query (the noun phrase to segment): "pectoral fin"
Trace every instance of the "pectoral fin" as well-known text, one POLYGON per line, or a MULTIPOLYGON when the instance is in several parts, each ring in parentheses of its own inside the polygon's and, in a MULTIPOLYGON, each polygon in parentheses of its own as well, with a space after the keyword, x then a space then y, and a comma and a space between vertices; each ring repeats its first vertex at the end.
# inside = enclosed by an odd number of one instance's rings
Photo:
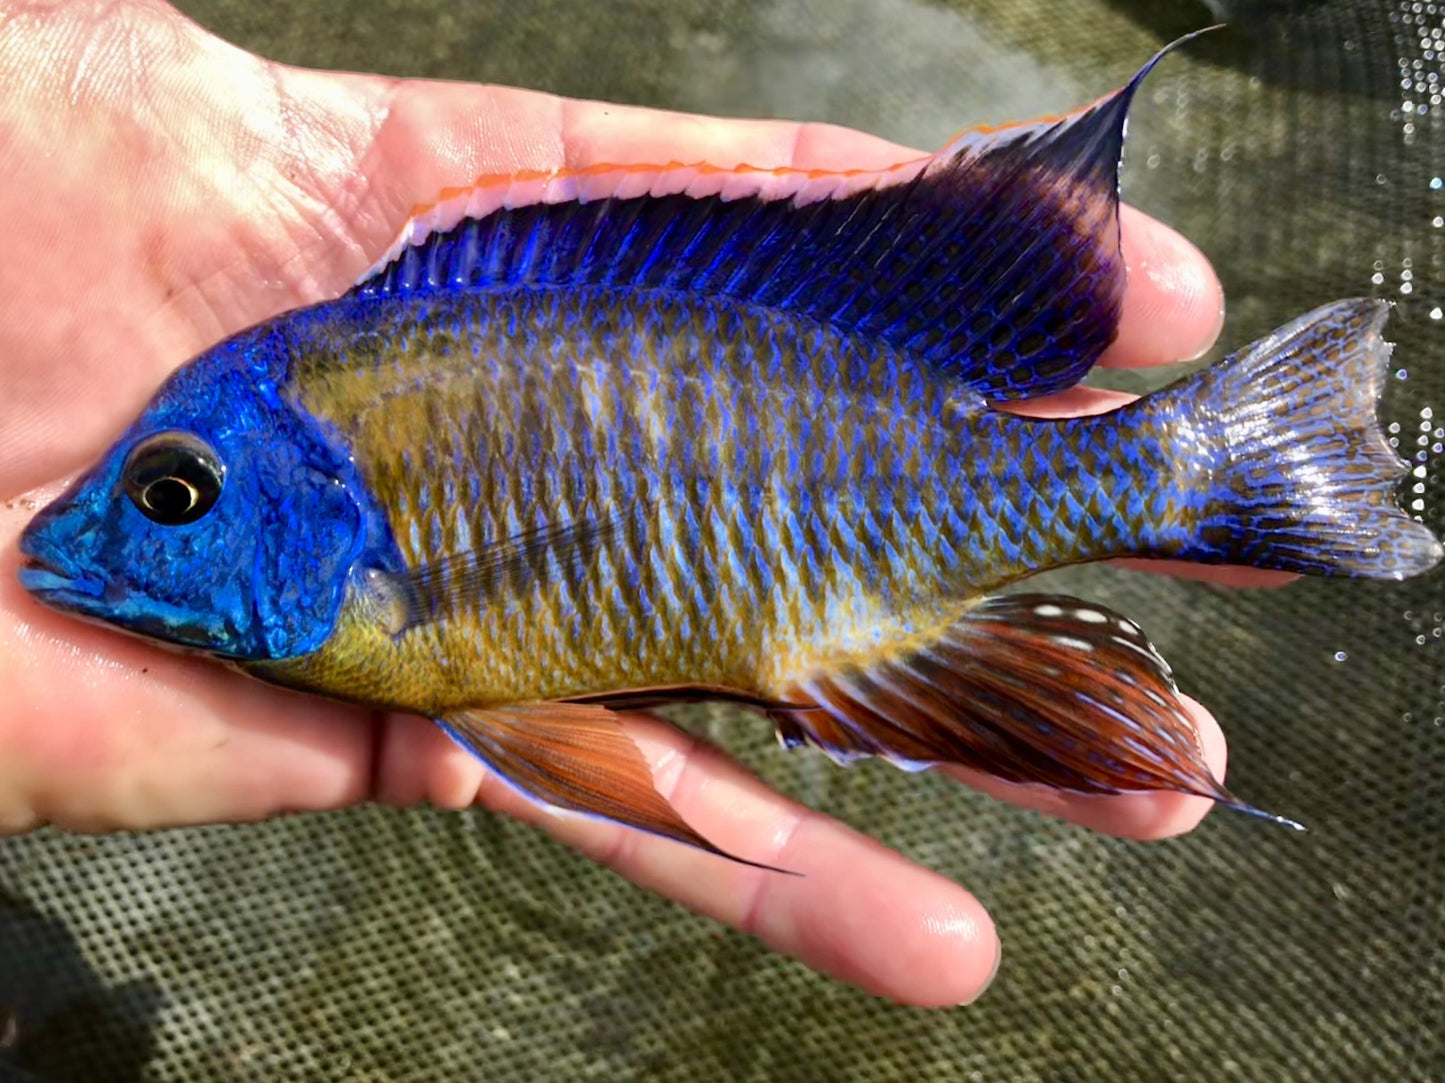
POLYGON ((549 523, 482 547, 452 555, 395 577, 396 588, 405 608, 405 619, 399 623, 402 630, 446 619, 459 609, 476 608, 500 592, 519 592, 527 584, 546 581, 549 575, 580 576, 603 548, 622 534, 629 523, 648 512, 645 503, 630 514, 619 511, 580 520, 549 523))
POLYGON ((955 763, 1013 782, 1036 783, 1074 792, 1104 794, 1167 790, 1205 796, 1236 809, 1298 828, 1298 824, 1241 803, 1215 779, 1203 757, 1194 724, 1180 700, 1168 666, 1133 622, 1108 609, 1068 597, 1036 594, 990 598, 967 612, 931 645, 869 667, 814 675, 786 692, 786 699, 816 702, 819 710, 773 712, 784 743, 811 743, 842 760, 865 755, 881 756, 911 769, 955 763))
POLYGON ((535 703, 488 710, 463 710, 437 720, 446 732, 533 801, 651 832, 754 867, 773 869, 722 851, 690 827, 654 786, 651 769, 615 713, 603 707, 578 703, 535 703))

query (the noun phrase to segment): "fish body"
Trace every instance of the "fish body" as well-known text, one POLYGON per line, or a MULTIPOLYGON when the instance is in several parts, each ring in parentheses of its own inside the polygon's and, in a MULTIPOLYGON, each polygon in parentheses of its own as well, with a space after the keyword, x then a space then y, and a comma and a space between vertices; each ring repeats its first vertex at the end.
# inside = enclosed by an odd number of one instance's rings
MULTIPOLYGON (((570 698, 605 689, 703 684, 784 702, 789 688, 815 669, 860 663, 952 622, 982 594, 1044 566, 1157 550, 1167 544, 1169 512, 1190 506, 1192 482, 1166 452, 1161 424, 1141 410, 1123 417, 1039 421, 990 409, 979 395, 891 348, 867 346, 816 321, 710 298, 640 297, 623 290, 518 290, 354 303, 348 313, 326 306, 274 327, 293 362, 281 395, 300 415, 316 419, 355 464, 366 492, 384 513, 395 551, 388 567, 403 575, 565 523, 610 525, 593 561, 571 559, 566 542, 544 545, 520 568, 402 636, 408 617, 367 621, 297 664, 316 688, 436 714, 460 707, 570 698), (365 650, 365 689, 323 673, 331 667, 351 668, 365 650), (376 343, 358 358, 357 340, 376 343)), ((353 583, 353 604, 400 602, 404 589, 383 574, 353 583)))
POLYGON ((286 314, 219 344, 176 373, 114 449, 26 530, 24 583, 46 603, 176 645, 206 651, 263 679, 357 702, 423 713, 533 798, 711 848, 659 796, 613 710, 694 696, 723 696, 768 711, 786 744, 813 743, 842 761, 878 754, 910 769, 944 762, 1085 793, 1177 788, 1239 805, 1209 773, 1167 667, 1131 620, 1076 599, 993 592, 1042 569, 1130 554, 1392 579, 1438 562, 1440 543, 1392 502, 1401 467, 1374 418, 1388 352, 1379 302, 1336 301, 1206 371, 1105 416, 1041 421, 999 407, 1077 384, 1116 333, 1124 282, 1117 223, 1117 168, 1128 104, 1147 67, 1124 89, 1071 116, 964 134, 936 155, 867 174, 644 165, 486 179, 418 213, 377 270, 341 299, 286 314))

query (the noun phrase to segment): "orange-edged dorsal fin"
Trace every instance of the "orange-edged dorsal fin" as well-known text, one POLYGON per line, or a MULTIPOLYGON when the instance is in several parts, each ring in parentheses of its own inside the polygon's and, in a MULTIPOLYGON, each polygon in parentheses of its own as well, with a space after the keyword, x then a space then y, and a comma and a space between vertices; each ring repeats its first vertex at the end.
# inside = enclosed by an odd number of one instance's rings
POLYGON ((966 766, 1011 782, 1034 783, 1078 793, 1109 794, 1161 790, 1200 795, 1244 812, 1298 828, 1296 823, 1240 803, 1213 777, 1203 757, 1194 725, 1180 701, 1169 668, 1135 624, 1106 608, 1067 597, 1031 593, 991 598, 970 609, 933 642, 906 655, 860 668, 811 675, 784 693, 790 701, 812 701, 820 709, 803 712, 773 711, 784 744, 812 743, 842 762, 862 756, 880 756, 911 770, 945 763, 966 766))
POLYGON ((577 703, 534 703, 484 710, 461 710, 436 721, 456 741, 479 758, 525 796, 538 803, 647 831, 718 855, 740 863, 777 872, 787 872, 722 851, 689 826, 655 788, 650 767, 614 712, 599 706, 577 703))
POLYGON ((1126 275, 1119 245, 1118 176, 1126 116, 1140 81, 1168 49, 1150 61, 1127 85, 1072 115, 965 133, 938 153, 878 171, 769 170, 701 164, 599 165, 584 170, 485 178, 414 215, 377 270, 358 285, 352 296, 368 299, 459 291, 527 289, 649 290, 785 311, 906 351, 992 400, 1030 398, 1076 384, 1115 336, 1126 275))

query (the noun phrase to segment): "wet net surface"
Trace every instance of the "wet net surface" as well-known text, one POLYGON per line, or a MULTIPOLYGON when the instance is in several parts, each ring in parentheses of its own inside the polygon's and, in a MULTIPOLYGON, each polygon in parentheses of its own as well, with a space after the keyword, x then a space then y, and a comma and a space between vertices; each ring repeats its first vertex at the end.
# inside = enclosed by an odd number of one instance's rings
MULTIPOLYGON (((1183 689, 1210 704, 1231 738, 1231 787, 1245 799, 1308 822, 1304 837, 1221 813, 1188 838, 1151 846, 1117 841, 994 804, 944 780, 869 764, 844 772, 807 753, 783 755, 760 723, 704 714, 692 722, 778 787, 969 885, 997 915, 1007 961, 990 994, 969 1010, 925 1014, 870 999, 620 881, 530 829, 486 815, 370 810, 282 819, 268 824, 93 838, 48 831, 0 843, 0 1080, 197 1080, 682 1079, 781 1080, 1445 1080, 1445 573, 1398 585, 1304 582, 1272 592, 1238 592, 1103 568, 1055 575, 1055 585, 1135 616, 1175 666, 1183 689)), ((1125 196, 1183 231, 1213 258, 1229 293, 1228 348, 1334 297, 1372 293, 1398 302, 1390 327, 1398 369, 1383 410, 1416 471, 1401 491, 1438 531, 1445 527, 1445 60, 1445 2, 1272 4, 924 2, 920 0, 456 4, 366 0, 340 19, 320 5, 189 3, 188 11, 232 40, 289 62, 495 81, 683 109, 835 120, 920 146, 939 145, 966 119, 999 119, 1075 105, 1118 83, 1164 39, 1223 15, 1238 20, 1150 78, 1131 123, 1125 196)))

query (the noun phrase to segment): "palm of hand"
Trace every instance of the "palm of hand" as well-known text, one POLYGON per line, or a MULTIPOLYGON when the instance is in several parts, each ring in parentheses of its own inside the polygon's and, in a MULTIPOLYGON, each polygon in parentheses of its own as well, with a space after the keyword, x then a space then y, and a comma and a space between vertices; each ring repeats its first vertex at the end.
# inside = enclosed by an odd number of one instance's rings
MULTIPOLYGON (((412 205, 480 174, 611 161, 679 159, 831 167, 887 165, 912 153, 843 129, 782 123, 717 121, 560 100, 525 91, 308 72, 268 64, 217 41, 161 6, 130 2, 101 10, 73 4, 0 23, 0 82, 10 88, 0 106, 0 217, 11 225, 0 292, 0 688, 0 832, 51 821, 82 830, 260 818, 283 810, 339 807, 368 799, 465 807, 475 802, 533 820, 639 881, 873 991, 920 1003, 953 1003, 981 991, 998 952, 990 920, 970 894, 842 826, 772 794, 740 770, 667 728, 640 718, 633 729, 664 792, 689 822, 727 850, 809 873, 805 879, 776 877, 629 831, 551 815, 527 805, 423 720, 363 712, 261 685, 206 661, 185 657, 42 610, 18 589, 16 539, 34 506, 104 449, 171 369, 214 341, 287 308, 340 294, 387 245, 412 205)), ((1218 287, 1199 255, 1161 227, 1131 212, 1125 219, 1126 254, 1155 268, 1133 277, 1114 363, 1154 364, 1202 350, 1217 329, 1218 287)), ((1085 800, 971 779, 994 793, 1106 830, 1148 838, 1189 829, 1204 812, 1204 802, 1170 795, 1085 800)), ((1043 409, 1079 413, 1113 401, 1098 393, 1072 392, 1043 409)), ((1218 770, 1223 738, 1201 710, 1201 728, 1218 770)))

